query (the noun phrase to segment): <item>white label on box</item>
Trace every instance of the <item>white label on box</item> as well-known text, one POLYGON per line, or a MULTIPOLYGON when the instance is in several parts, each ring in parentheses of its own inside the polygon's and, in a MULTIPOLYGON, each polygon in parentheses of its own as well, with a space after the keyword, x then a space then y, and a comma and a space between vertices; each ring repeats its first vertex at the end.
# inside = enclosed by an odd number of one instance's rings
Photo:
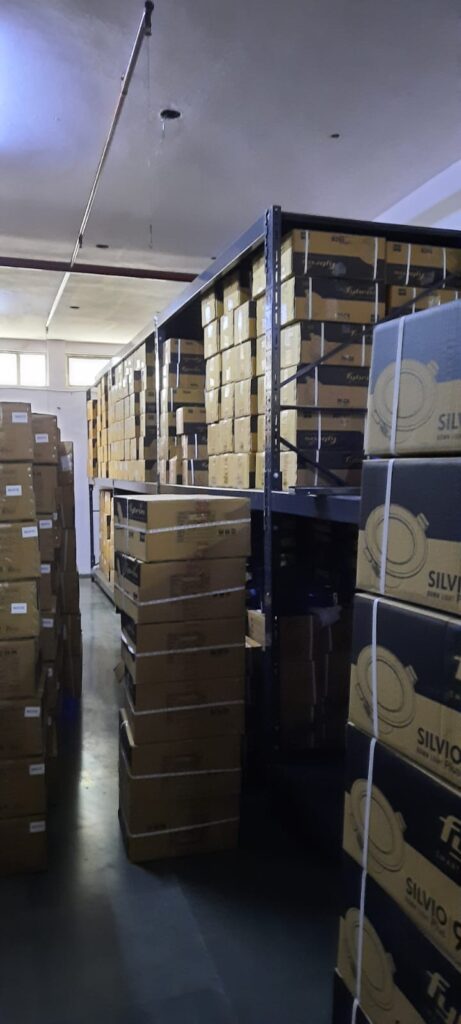
POLYGON ((41 622, 42 628, 53 628, 54 624, 54 618, 42 618, 41 622))
POLYGON ((28 719, 36 718, 40 718, 40 706, 29 706, 24 708, 24 717, 28 719))
POLYGON ((36 526, 27 526, 22 528, 22 538, 34 538, 38 537, 38 530, 36 526))
POLYGON ((49 575, 51 572, 51 565, 48 563, 42 563, 40 567, 41 574, 44 575, 49 575))
POLYGON ((41 776, 45 774, 45 765, 42 763, 40 764, 29 765, 29 776, 41 776))
POLYGON ((27 603, 17 602, 10 605, 11 614, 17 615, 22 614, 27 614, 27 603))
POLYGON ((12 423, 18 424, 23 423, 21 424, 28 423, 28 412, 17 412, 12 412, 12 423))
POLYGON ((39 821, 35 822, 29 822, 29 833, 34 834, 38 833, 42 833, 46 831, 46 825, 45 821, 39 821))
POLYGON ((48 443, 49 439, 49 435, 46 433, 38 433, 40 434, 35 434, 35 441, 37 444, 48 443))
POLYGON ((5 493, 7 497, 13 497, 22 496, 22 485, 6 485, 5 489, 5 493))
POLYGON ((44 529, 52 529, 53 525, 52 520, 50 519, 41 519, 43 520, 39 520, 39 528, 43 530, 44 529))

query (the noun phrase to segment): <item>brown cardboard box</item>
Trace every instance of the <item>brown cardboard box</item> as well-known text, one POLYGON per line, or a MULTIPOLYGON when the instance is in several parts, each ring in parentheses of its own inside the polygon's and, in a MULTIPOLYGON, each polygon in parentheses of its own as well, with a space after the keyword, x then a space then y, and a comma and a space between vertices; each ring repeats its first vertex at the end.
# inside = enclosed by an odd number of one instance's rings
POLYGON ((193 653, 179 652, 163 656, 145 657, 138 657, 135 649, 128 636, 122 636, 122 658, 135 684, 151 684, 155 676, 155 685, 165 682, 191 680, 200 680, 242 678, 244 671, 244 645, 230 646, 206 650, 200 649, 193 653))
POLYGON ((223 385, 231 383, 238 379, 236 371, 237 369, 237 358, 235 354, 236 349, 232 348, 222 353, 221 360, 221 381, 223 385))
POLYGON ((0 580, 29 579, 40 577, 40 562, 38 538, 38 529, 35 523, 0 523, 0 580))
POLYGON ((455 786, 461 789, 461 709, 456 699, 459 671, 458 651, 461 657, 461 623, 459 619, 425 611, 409 605, 363 594, 356 594, 355 605, 349 712, 350 721, 364 732, 371 734, 376 732, 381 742, 455 786), (376 710, 377 731, 374 726, 374 706, 376 710), (375 696, 373 690, 373 679, 377 681, 375 696))
POLYGON ((368 454, 421 454, 458 452, 461 444, 461 353, 458 340, 461 332, 461 303, 457 302, 380 325, 375 329, 369 391, 366 448, 368 454), (396 361, 400 364, 399 381, 395 382, 396 361))
MULTIPOLYGON (((201 341, 181 338, 177 339, 170 338, 165 341, 162 351, 162 365, 180 363, 182 359, 189 357, 203 357, 203 344, 201 341)), ((152 359, 155 357, 152 352, 152 359)))
MULTIPOLYGON (((234 649, 213 651, 208 659, 202 653, 197 658, 205 668, 205 674, 200 676, 200 669, 195 670, 195 660, 191 660, 192 672, 183 677, 180 672, 177 678, 161 678, 152 674, 143 681, 135 680, 126 661, 122 660, 122 677, 126 693, 125 697, 133 713, 145 711, 165 712, 157 723, 153 715, 147 724, 150 732, 157 730, 153 740, 188 738, 187 721, 193 727, 193 736, 207 736, 207 717, 211 713, 212 725, 211 733, 244 732, 241 727, 245 689, 244 660, 228 657, 226 652, 234 649), (224 722, 224 727, 220 726, 214 711, 224 705, 237 708, 237 718, 229 718, 229 728, 224 722), (196 714, 198 708, 207 712, 205 716, 196 714), (223 674, 215 674, 222 668, 223 674), (240 723, 236 729, 235 722, 240 723), (209 662, 211 669, 207 671, 209 662)), ((142 728, 142 717, 139 716, 138 728, 142 728)), ((173 654, 172 659, 179 657, 173 654)))
POLYGON ((448 275, 455 275, 461 278, 461 250, 412 243, 394 242, 387 240, 386 245, 386 279, 389 284, 401 285, 413 287, 425 288, 444 279, 448 275))
POLYGON ((192 653, 201 649, 209 650, 219 647, 238 646, 244 642, 242 616, 223 620, 199 620, 180 622, 162 622, 136 623, 127 616, 122 614, 122 632, 138 655, 149 655, 166 654, 181 651, 192 653))
POLYGON ((235 848, 238 844, 239 824, 239 805, 235 798, 229 798, 225 803, 221 800, 211 806, 208 802, 208 815, 231 814, 229 818, 219 818, 209 822, 203 820, 204 809, 194 804, 194 816, 201 818, 199 823, 190 823, 190 813, 187 819, 190 824, 170 829, 138 834, 130 833, 125 821, 123 805, 120 814, 120 822, 128 858, 134 863, 138 863, 171 857, 177 857, 221 851, 235 848))
POLYGON ((234 417, 251 416, 257 415, 258 409, 258 404, 257 379, 255 377, 245 379, 235 383, 234 388, 234 417))
POLYGON ((221 419, 219 426, 219 449, 220 453, 230 453, 234 451, 234 420, 231 418, 227 419, 221 419))
POLYGON ((248 282, 246 276, 239 269, 229 274, 225 281, 223 291, 223 299, 224 313, 232 312, 238 307, 242 305, 249 297, 249 291, 248 282))
POLYGON ((220 353, 207 360, 206 365, 206 377, 205 388, 207 393, 219 388, 221 381, 221 373, 222 357, 220 353))
POLYGON ((253 299, 247 301, 234 310, 234 344, 242 343, 250 339, 256 339, 256 303, 253 299))
POLYGON ((280 466, 282 474, 282 483, 285 490, 291 487, 321 487, 338 485, 338 482, 351 487, 360 487, 362 458, 360 452, 348 452, 336 449, 330 450, 304 449, 301 454, 290 451, 282 451, 280 457, 280 466))
POLYGON ((56 523, 52 516, 44 517, 40 516, 37 520, 38 536, 40 559, 41 563, 52 563, 55 558, 55 551, 60 541, 61 536, 56 523))
POLYGON ((39 632, 39 616, 37 602, 37 580, 24 580, 22 581, 0 583, 0 640, 6 640, 37 637, 39 632))
POLYGON ((256 333, 258 337, 265 334, 266 327, 265 326, 266 304, 266 297, 263 293, 256 301, 256 333))
POLYGON ((220 454, 221 436, 220 427, 220 423, 212 423, 208 425, 207 434, 207 438, 208 456, 220 454))
MULTIPOLYGON (((280 363, 282 368, 312 363, 328 355, 328 365, 346 365, 369 366, 371 361, 372 337, 371 330, 362 325, 343 323, 332 323, 299 321, 282 328, 280 339, 280 363)), ((264 373, 263 353, 262 349, 259 354, 257 374, 264 373)), ((259 346, 266 340, 264 335, 259 346)))
POLYGON ((234 315, 231 310, 220 317, 220 327, 219 331, 220 341, 220 353, 228 349, 234 345, 234 315))
POLYGON ((461 615, 461 558, 459 504, 461 497, 461 458, 399 460, 372 460, 363 464, 357 571, 358 588, 456 615, 461 615), (386 551, 382 551, 383 537, 387 539, 386 551))
POLYGON ((212 321, 220 318, 223 313, 223 303, 221 299, 214 290, 212 290, 203 296, 201 303, 201 318, 202 326, 205 326, 212 321))
POLYGON ((35 519, 35 501, 32 468, 30 463, 21 463, 5 462, 0 464, 0 521, 10 522, 35 519))
POLYGON ((255 338, 244 342, 236 346, 233 353, 234 380, 239 381, 256 376, 256 365, 257 343, 255 338))
POLYGON ((256 489, 263 489, 264 487, 265 458, 264 453, 257 452, 255 458, 255 485, 256 489))
MULTIPOLYGON (((210 740, 217 737, 234 736, 242 737, 245 726, 244 697, 242 680, 203 680, 199 682, 179 682, 169 685, 167 696, 168 703, 163 707, 140 710, 134 707, 132 696, 125 683, 124 700, 125 712, 134 741, 139 746, 156 743, 170 743, 185 740, 210 740), (184 702, 180 705, 179 698, 184 702)), ((141 692, 142 704, 148 701, 148 692, 144 695, 144 687, 136 685, 135 692, 136 696, 141 692)), ((160 698, 156 696, 153 702, 158 703, 160 698)))
POLYGON ((30 404, 9 402, 1 402, 0 407, 0 462, 33 462, 33 437, 32 430, 31 409, 30 404))
POLYGON ((220 351, 220 320, 217 319, 207 324, 204 328, 204 355, 206 360, 215 355, 220 351))
POLYGON ((264 251, 262 253, 254 257, 252 262, 251 285, 251 296, 255 299, 264 294, 266 287, 265 258, 264 251))
POLYGON ((245 558, 207 559, 174 562, 146 563, 119 553, 116 557, 115 587, 129 600, 130 608, 120 605, 135 622, 182 622, 197 619, 243 617, 245 602, 245 564, 245 558))
POLYGON ((57 496, 56 492, 57 488, 58 474, 57 465, 50 465, 34 464, 33 471, 33 485, 35 494, 36 508, 37 514, 52 513, 57 510, 57 496))
POLYGON ((5 760, 0 762, 0 819, 20 817, 26 815, 35 815, 46 814, 45 762, 40 758, 35 757, 33 758, 21 758, 13 760, 5 760))
MULTIPOLYGON (((369 372, 367 368, 357 367, 330 366, 326 363, 319 366, 304 378, 290 380, 281 390, 281 400, 284 405, 300 408, 316 408, 331 409, 366 410, 369 372)), ((258 377, 258 411, 263 414, 265 407, 265 377, 258 377)), ((287 380, 296 373, 297 367, 292 367, 281 370, 281 380, 287 380)))
POLYGON ((15 757, 27 757, 33 755, 41 755, 43 747, 42 698, 31 697, 24 701, 11 701, 0 703, 0 757, 4 759, 15 757))
POLYGON ((205 407, 206 423, 209 424, 213 423, 219 420, 220 410, 220 389, 217 388, 212 391, 205 391, 205 407))
POLYGON ((201 557, 209 558, 242 556, 249 553, 250 543, 250 521, 249 504, 246 499, 208 496, 193 497, 183 496, 156 495, 152 496, 141 496, 129 499, 128 510, 129 523, 128 540, 129 553, 145 561, 161 561, 180 560, 201 557))
POLYGON ((343 278, 372 281, 384 279, 385 271, 386 241, 384 237, 295 229, 283 238, 281 248, 281 280, 284 281, 292 275, 305 276, 343 278))
POLYGON ((76 567, 76 533, 75 529, 62 530, 59 554, 59 562, 61 572, 65 572, 74 571, 76 567))
POLYGON ((200 487, 204 486, 208 486, 208 457, 200 459, 186 459, 182 461, 182 481, 183 485, 200 487))
POLYGON ((58 445, 58 486, 74 486, 74 447, 73 442, 61 441, 58 445))
POLYGON ((265 649, 265 614, 260 610, 248 609, 247 613, 248 631, 249 637, 265 649))
POLYGON ((190 434, 194 434, 203 429, 206 423, 206 416, 204 406, 194 406, 192 407, 182 407, 176 410, 176 431, 177 435, 190 434))
POLYGON ((232 419, 234 415, 234 389, 235 385, 232 383, 224 385, 221 389, 221 407, 220 414, 222 419, 232 419))
POLYGON ((56 500, 59 518, 61 524, 65 529, 74 527, 75 523, 75 504, 74 489, 73 485, 60 485, 56 491, 56 500))
MULTIPOLYGON (((191 371, 183 369, 183 360, 172 367, 172 369, 166 366, 163 367, 161 382, 161 390, 173 391, 174 398, 178 390, 186 390, 203 392, 205 388, 205 361, 202 359, 195 368, 193 363, 191 371), (197 371, 199 367, 201 372, 197 371)), ((136 416, 129 419, 125 418, 125 432, 127 427, 127 423, 131 425, 130 421, 133 420, 133 427, 136 423, 136 416)), ((131 436, 135 436, 135 430, 131 436)), ((189 366, 189 363, 184 364, 189 366)))
POLYGON ((258 425, 256 416, 247 416, 234 419, 234 447, 236 452, 256 452, 258 445, 257 433, 258 425))
POLYGON ((45 870, 47 861, 46 840, 46 822, 44 816, 28 816, 0 820, 0 874, 9 874, 45 870))
POLYGON ((182 475, 182 461, 179 456, 175 456, 170 458, 168 466, 168 483, 171 485, 183 484, 182 475))
POLYGON ((237 453, 231 456, 230 477, 230 486, 240 489, 247 489, 255 487, 255 455, 251 453, 237 453))
POLYGON ((78 614, 80 609, 79 604, 79 574, 74 570, 70 570, 65 572, 61 572, 59 578, 60 609, 65 615, 74 614, 78 614))
POLYGON ((329 278, 305 278, 291 277, 283 282, 281 288, 281 326, 297 320, 332 321, 361 324, 373 324, 385 316, 385 306, 384 285, 366 281, 329 278))
POLYGON ((39 644, 41 656, 44 661, 52 661, 57 657, 58 639, 58 632, 59 624, 55 609, 44 613, 40 618, 40 625, 39 644))
POLYGON ((408 315, 420 311, 429 309, 453 302, 459 298, 459 291, 452 289, 442 289, 433 291, 428 294, 422 294, 423 290, 416 288, 400 286, 390 286, 387 291, 387 308, 389 314, 402 315, 408 315))
POLYGON ((36 694, 37 678, 37 642, 33 639, 25 639, 21 640, 0 640, 0 701, 9 700, 19 700, 23 698, 30 698, 36 694))
POLYGON ((38 590, 39 608, 42 613, 48 610, 54 609, 56 605, 56 598, 58 586, 58 576, 57 567, 52 563, 41 563, 40 568, 40 574, 38 586, 38 590))
POLYGON ((34 463, 47 464, 58 464, 58 445, 60 441, 60 434, 57 421, 57 417, 52 415, 32 413, 32 427, 34 442, 34 450, 33 459, 34 463))
POLYGON ((459 881, 461 869, 457 847, 461 809, 461 794, 424 771, 364 735, 352 726, 348 726, 348 733, 343 845, 347 854, 365 868, 367 872, 427 937, 460 967, 461 957, 459 938, 459 881), (369 805, 369 821, 364 820, 369 805))
POLYGON ((363 411, 356 413, 352 412, 344 414, 339 411, 327 412, 289 409, 281 411, 280 418, 280 436, 300 450, 307 449, 354 451, 362 453, 363 449, 365 419, 363 411))
POLYGON ((209 772, 215 770, 239 770, 241 766, 241 738, 237 733, 219 737, 201 737, 188 739, 172 740, 151 744, 135 745, 126 714, 123 710, 119 712, 120 731, 120 749, 131 777, 138 778, 142 775, 199 772, 209 772))

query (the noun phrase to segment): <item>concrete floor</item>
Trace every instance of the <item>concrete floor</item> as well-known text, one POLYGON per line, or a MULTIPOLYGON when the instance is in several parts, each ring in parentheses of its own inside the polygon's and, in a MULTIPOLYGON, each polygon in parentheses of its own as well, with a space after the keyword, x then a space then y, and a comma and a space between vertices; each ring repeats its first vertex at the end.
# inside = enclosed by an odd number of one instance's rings
POLYGON ((159 863, 148 869, 131 865, 126 858, 117 821, 117 688, 112 674, 118 651, 118 619, 106 598, 90 581, 83 581, 84 691, 81 719, 68 717, 64 723, 59 800, 50 818, 50 871, 41 875, 0 880, 0 1024, 233 1024, 330 1024, 331 993, 337 929, 337 868, 306 852, 255 804, 256 828, 250 829, 243 848, 238 852, 159 863))

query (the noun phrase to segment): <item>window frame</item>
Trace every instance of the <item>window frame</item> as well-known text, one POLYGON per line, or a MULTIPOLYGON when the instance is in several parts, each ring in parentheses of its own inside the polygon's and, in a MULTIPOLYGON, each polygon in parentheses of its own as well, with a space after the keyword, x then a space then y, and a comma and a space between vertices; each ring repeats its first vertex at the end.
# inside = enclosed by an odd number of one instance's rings
POLYGON ((16 363, 16 384, 2 384, 0 379, 0 387, 11 388, 24 388, 28 389, 49 387, 48 368, 48 357, 46 352, 42 351, 38 352, 34 351, 20 350, 6 350, 0 349, 0 357, 3 355, 14 356, 16 363), (45 361, 45 383, 35 384, 23 384, 21 378, 21 357, 26 355, 41 356, 45 361))
MULTIPOLYGON (((78 353, 66 353, 66 382, 68 387, 73 388, 87 389, 94 386, 94 382, 83 384, 72 384, 70 381, 70 360, 82 360, 86 362, 90 362, 94 361, 103 362, 104 366, 108 365, 111 359, 111 355, 106 358, 100 354, 96 355, 90 355, 78 353)), ((100 373, 102 369, 97 371, 95 373, 100 373)))

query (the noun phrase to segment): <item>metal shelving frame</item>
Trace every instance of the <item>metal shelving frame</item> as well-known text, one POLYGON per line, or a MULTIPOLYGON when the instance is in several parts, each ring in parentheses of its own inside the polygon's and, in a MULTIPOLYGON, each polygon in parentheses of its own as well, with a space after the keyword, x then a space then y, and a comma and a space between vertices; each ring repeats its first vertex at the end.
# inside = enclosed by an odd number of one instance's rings
MULTIPOLYGON (((456 231, 286 212, 274 205, 224 251, 190 284, 181 293, 159 317, 156 331, 142 333, 111 362, 112 369, 145 340, 155 339, 157 404, 159 410, 159 365, 164 342, 171 337, 202 338, 201 297, 227 274, 264 247, 266 274, 266 339, 265 460, 264 491, 158 484, 161 493, 201 493, 238 494, 249 498, 252 511, 264 513, 264 608, 266 616, 265 697, 267 754, 269 762, 277 756, 279 726, 278 705, 279 681, 277 599, 278 538, 277 517, 284 514, 355 524, 359 522, 360 490, 344 487, 297 488, 288 492, 281 489, 280 460, 280 418, 282 386, 280 382, 280 242, 282 237, 294 228, 385 237, 391 241, 461 248, 461 233, 456 231)), ((93 482, 126 493, 155 493, 155 485, 103 480, 93 482)), ((297 370, 296 377, 308 376, 314 365, 297 370)), ((425 291, 437 289, 437 283, 425 291)), ((409 311, 402 305, 402 313, 409 311)))

